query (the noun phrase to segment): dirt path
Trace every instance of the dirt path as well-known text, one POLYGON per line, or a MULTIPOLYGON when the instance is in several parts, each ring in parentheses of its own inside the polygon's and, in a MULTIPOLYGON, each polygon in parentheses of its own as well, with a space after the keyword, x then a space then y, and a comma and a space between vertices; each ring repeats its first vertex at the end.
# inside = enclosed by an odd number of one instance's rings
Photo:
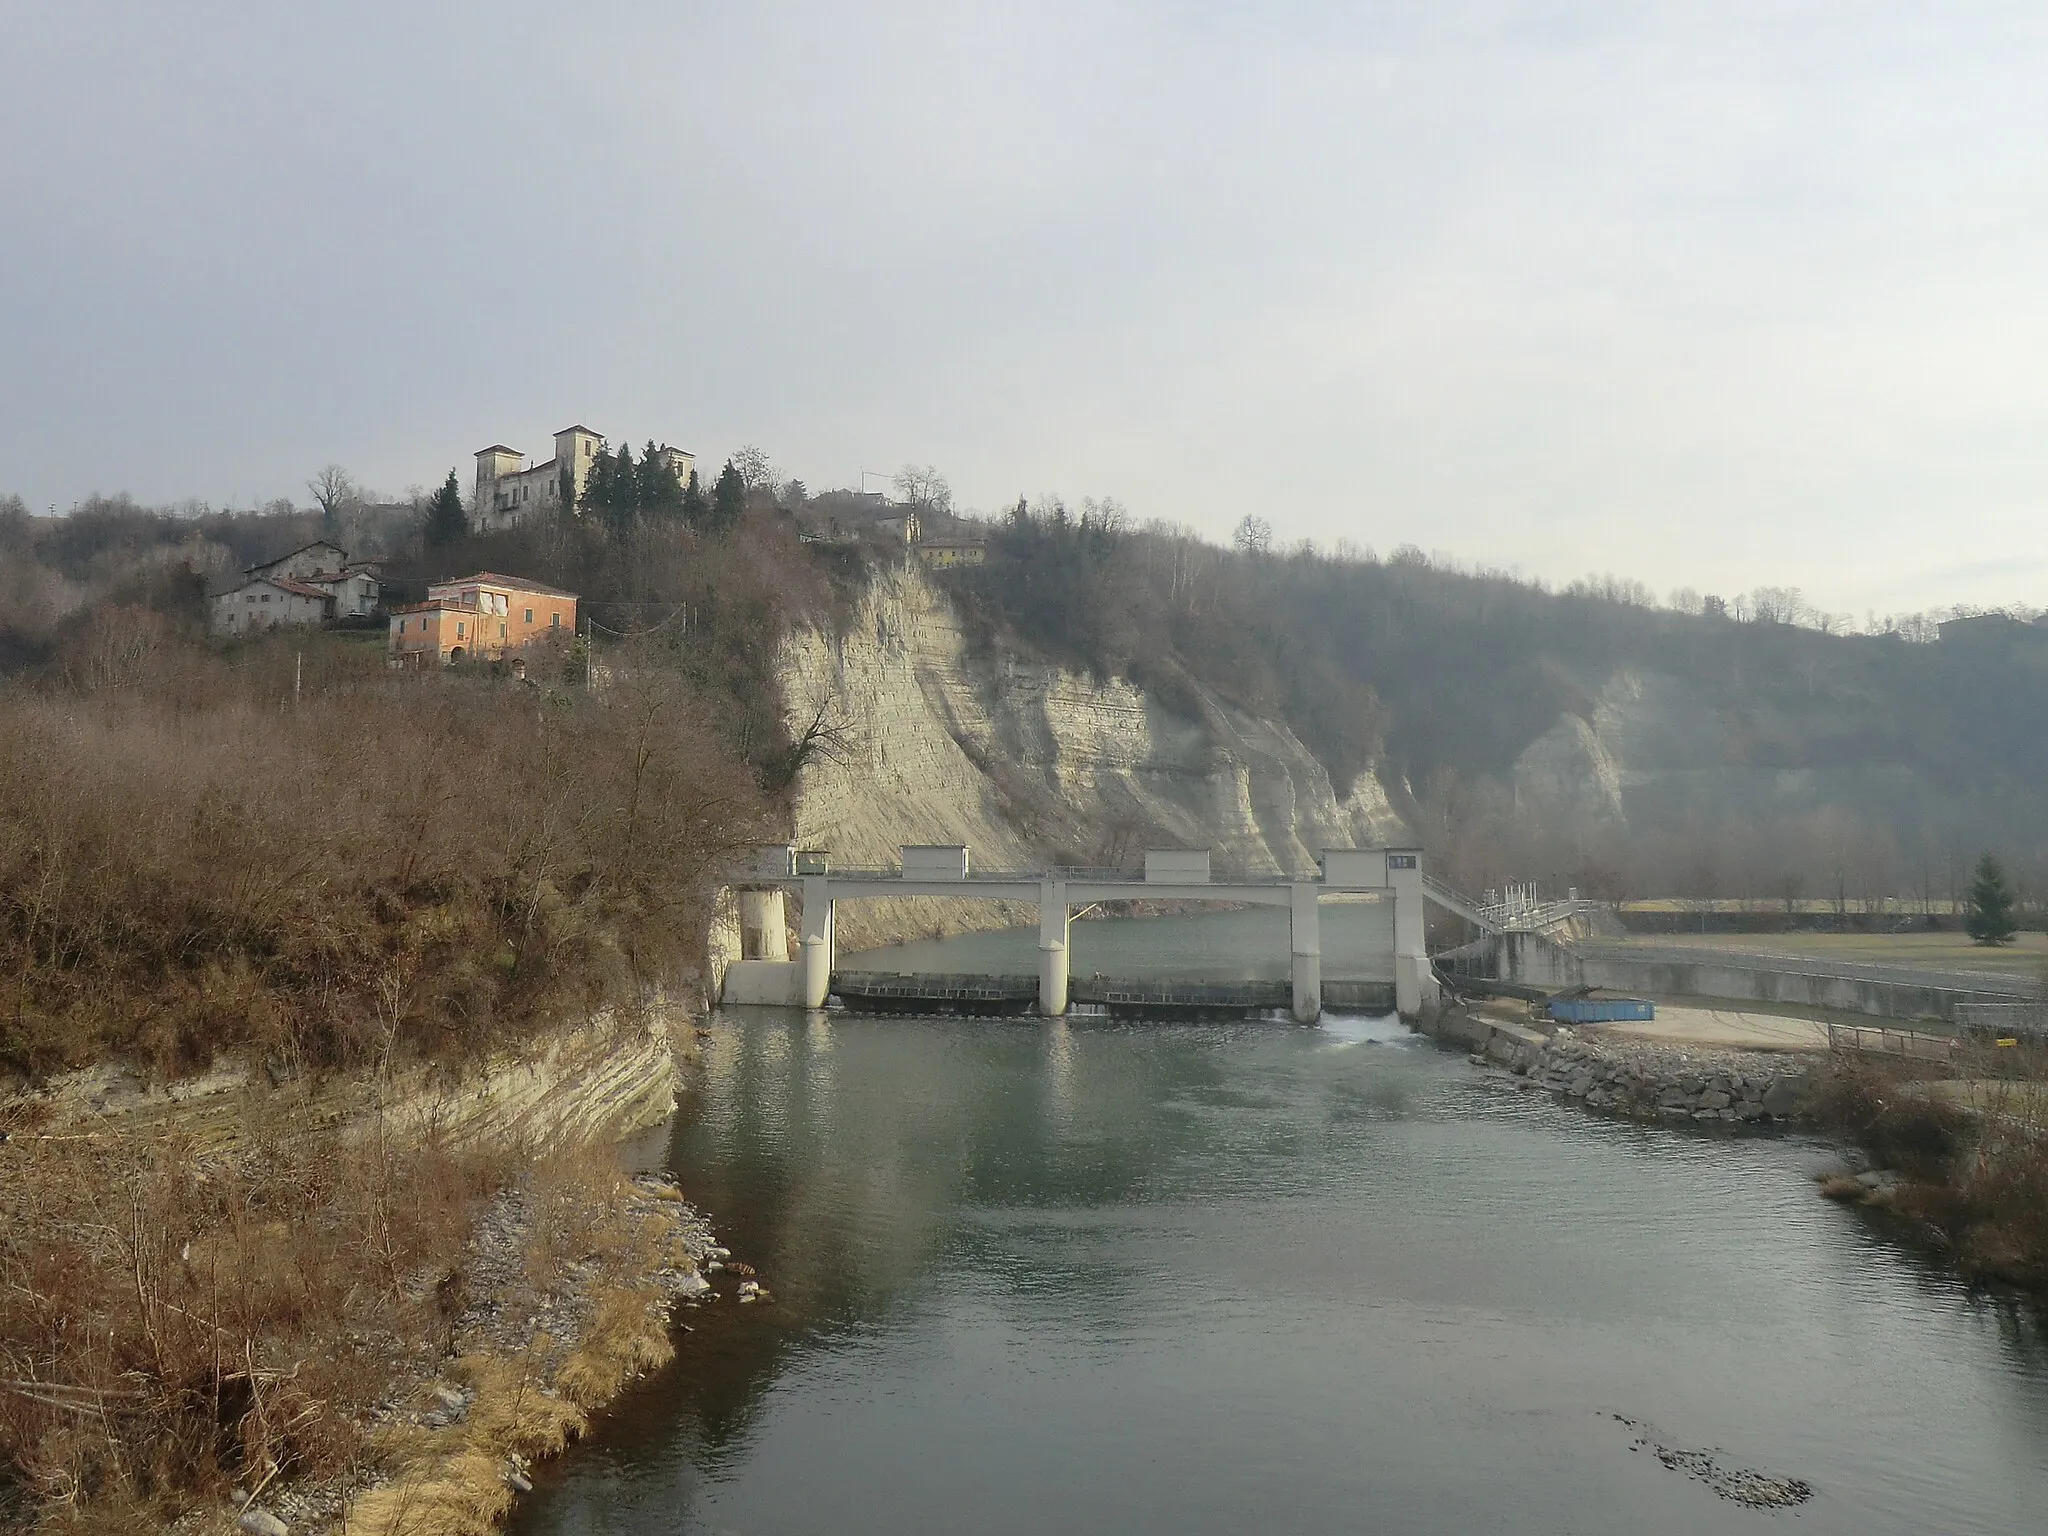
POLYGON ((1828 1030, 1825 1021, 1701 1005, 1674 1004, 1658 1001, 1655 1020, 1580 1027, 1580 1033, 1635 1038, 1667 1044, 1756 1051, 1810 1052, 1828 1049, 1828 1030))

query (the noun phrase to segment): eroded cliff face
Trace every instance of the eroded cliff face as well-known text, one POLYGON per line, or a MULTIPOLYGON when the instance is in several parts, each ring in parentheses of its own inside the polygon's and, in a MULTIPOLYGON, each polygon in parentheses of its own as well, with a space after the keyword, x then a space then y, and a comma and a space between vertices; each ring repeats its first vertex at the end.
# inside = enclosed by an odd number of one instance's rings
MULTIPOLYGON (((1125 680, 1100 682, 1022 654, 970 647, 949 600, 913 568, 877 574, 844 638, 803 630, 787 643, 780 668, 789 709, 801 725, 824 703, 845 732, 843 753, 807 767, 800 784, 796 836, 800 844, 830 850, 837 865, 893 866, 904 843, 966 843, 978 869, 1039 869, 1051 860, 1096 865, 1135 864, 1146 846, 1212 847, 1216 869, 1261 874, 1308 872, 1322 847, 1372 846, 1409 837, 1377 782, 1368 774, 1341 800, 1309 750, 1286 728, 1202 696, 1197 718, 1173 711, 1125 680)), ((917 936, 1035 920, 1035 914, 986 902, 849 902, 838 913, 841 951, 917 936)))
POLYGON ((1803 838, 1840 860, 1832 850, 1900 837, 1921 824, 1966 819, 1956 787, 1936 782, 1908 762, 1853 708, 1868 701, 1821 697, 1797 711, 1765 699, 1716 697, 1689 680, 1656 671, 1623 668, 1586 687, 1593 706, 1587 714, 1565 713, 1521 752, 1509 772, 1517 821, 1559 836, 1588 835, 1681 847, 1696 864, 1768 866, 1773 854, 1812 855, 1803 838))

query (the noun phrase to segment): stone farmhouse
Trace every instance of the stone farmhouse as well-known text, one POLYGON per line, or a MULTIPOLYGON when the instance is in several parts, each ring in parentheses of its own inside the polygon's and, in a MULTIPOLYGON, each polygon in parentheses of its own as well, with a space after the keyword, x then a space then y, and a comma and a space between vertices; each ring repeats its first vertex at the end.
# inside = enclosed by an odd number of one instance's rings
POLYGON ((381 586, 374 562, 351 562, 343 549, 323 539, 300 547, 277 559, 247 568, 235 585, 210 595, 211 629, 217 635, 239 635, 277 626, 310 626, 345 618, 370 617, 380 602, 381 586))
POLYGON ((577 596, 535 581, 488 572, 431 584, 426 601, 392 611, 387 649, 391 665, 419 668, 478 659, 499 659, 533 645, 556 641, 565 643, 577 630, 577 596))
MULTIPOLYGON (((539 512, 577 505, 596 455, 605 451, 606 439, 585 426, 577 425, 554 433, 555 456, 527 468, 522 452, 499 443, 478 452, 472 514, 475 527, 486 530, 514 525, 539 512)), ((695 466, 692 453, 664 446, 656 450, 656 457, 670 469, 681 485, 686 485, 695 466)))

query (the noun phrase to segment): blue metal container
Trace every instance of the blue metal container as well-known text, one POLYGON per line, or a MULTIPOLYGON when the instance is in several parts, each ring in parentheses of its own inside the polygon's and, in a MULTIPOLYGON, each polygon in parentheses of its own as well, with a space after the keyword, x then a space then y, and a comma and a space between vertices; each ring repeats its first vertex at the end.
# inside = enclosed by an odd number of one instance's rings
POLYGON ((1567 1023, 1595 1023, 1655 1020, 1655 1008, 1652 1002, 1639 999, 1603 999, 1551 997, 1547 1003, 1548 1014, 1555 1021, 1567 1023))

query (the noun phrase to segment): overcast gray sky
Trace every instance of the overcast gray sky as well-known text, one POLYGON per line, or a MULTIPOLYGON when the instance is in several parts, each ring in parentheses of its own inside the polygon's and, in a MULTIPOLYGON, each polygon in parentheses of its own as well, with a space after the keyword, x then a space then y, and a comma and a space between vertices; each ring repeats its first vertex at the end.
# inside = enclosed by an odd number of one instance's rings
POLYGON ((1255 509, 1286 539, 1417 545, 1558 580, 1596 569, 1716 591, 1793 584, 1835 610, 2048 600, 2048 5, 2030 4, 1489 2, 964 4, 250 3, 13 0, 0 57, 0 489, 58 508, 94 490, 239 503, 293 494, 329 460, 384 490, 431 482, 499 439, 545 458, 552 430, 576 420, 635 443, 662 437, 714 460, 750 441, 816 488, 913 461, 942 467, 964 503, 989 509, 1023 494, 1105 495, 1218 536, 1255 509))

